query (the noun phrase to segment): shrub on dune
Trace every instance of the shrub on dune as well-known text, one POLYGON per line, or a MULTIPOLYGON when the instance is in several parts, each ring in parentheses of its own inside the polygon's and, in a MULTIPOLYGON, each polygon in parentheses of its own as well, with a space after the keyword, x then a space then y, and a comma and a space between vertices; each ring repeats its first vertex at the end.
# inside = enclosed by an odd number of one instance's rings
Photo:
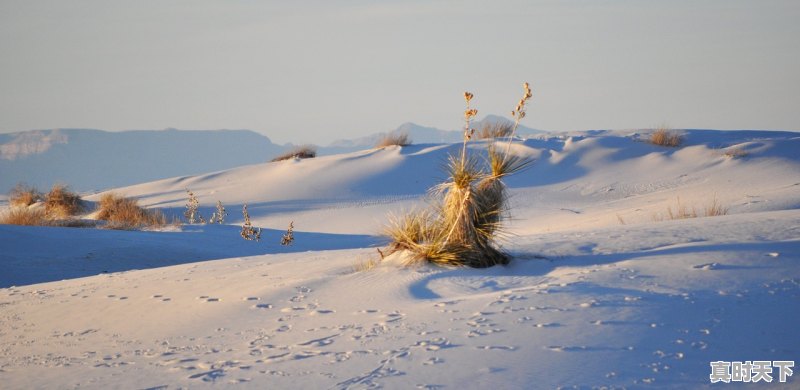
POLYGON ((83 211, 84 209, 83 203, 79 195, 69 190, 67 186, 59 184, 55 184, 51 189, 49 193, 45 195, 44 201, 46 217, 50 219, 62 219, 71 217, 83 211))
POLYGON ((382 148, 390 146, 407 146, 412 144, 411 137, 406 133, 400 132, 398 133, 390 133, 384 136, 376 143, 375 148, 382 148))
POLYGON ((663 146, 668 147, 679 147, 683 142, 683 137, 664 127, 662 127, 654 131, 651 135, 649 142, 655 145, 663 146))
POLYGON ((4 211, 0 216, 0 224, 30 226, 49 226, 52 222, 46 218, 45 211, 41 208, 13 207, 4 211))
POLYGON ((478 139, 491 139, 509 137, 514 130, 514 123, 504 120, 500 121, 490 122, 483 123, 478 131, 476 131, 475 137, 478 139))
POLYGON ((42 194, 32 186, 28 186, 22 183, 18 183, 9 193, 9 204, 13 207, 26 207, 36 203, 42 199, 42 194))
POLYGON ((136 199, 122 197, 113 193, 106 193, 100 200, 97 207, 98 211, 97 219, 109 222, 105 226, 112 229, 119 229, 126 230, 144 227, 160 227, 166 225, 166 218, 160 210, 150 210, 140 207, 136 199))
POLYGON ((315 158, 317 153, 316 147, 312 145, 302 145, 279 155, 273 158, 270 162, 274 162, 292 159, 295 158, 300 159, 315 158))

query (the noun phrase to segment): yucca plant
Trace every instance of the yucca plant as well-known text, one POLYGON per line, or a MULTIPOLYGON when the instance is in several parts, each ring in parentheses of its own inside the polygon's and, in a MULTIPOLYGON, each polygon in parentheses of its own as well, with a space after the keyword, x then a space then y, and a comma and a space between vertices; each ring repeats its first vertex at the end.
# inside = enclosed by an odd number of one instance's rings
POLYGON ((504 133, 508 136, 507 146, 504 152, 498 151, 494 142, 489 143, 487 163, 489 170, 485 171, 476 157, 468 153, 467 144, 475 133, 470 121, 477 115, 477 110, 471 107, 473 93, 465 92, 466 109, 464 113, 464 137, 460 155, 451 155, 447 165, 448 180, 434 187, 431 192, 439 202, 433 211, 416 212, 392 218, 386 232, 391 241, 387 254, 402 251, 408 251, 407 263, 426 261, 438 264, 456 266, 486 267, 508 263, 510 256, 497 248, 496 241, 502 229, 502 220, 507 211, 507 191, 502 179, 527 167, 530 161, 510 154, 511 143, 520 121, 525 115, 526 102, 533 96, 527 82, 523 84, 525 92, 512 114, 515 119, 512 129, 504 133))

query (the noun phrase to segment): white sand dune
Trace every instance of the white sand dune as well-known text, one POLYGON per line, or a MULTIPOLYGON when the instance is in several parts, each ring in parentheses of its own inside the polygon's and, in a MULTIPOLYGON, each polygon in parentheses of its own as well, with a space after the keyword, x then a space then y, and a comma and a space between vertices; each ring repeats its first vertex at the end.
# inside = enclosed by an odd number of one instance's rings
MULTIPOLYGON (((183 211, 188 187, 198 196, 206 217, 220 199, 230 214, 226 225, 193 225, 161 232, 0 226, 0 380, 3 388, 499 388, 614 387, 695 388, 709 386, 710 361, 796 360, 800 349, 800 134, 787 132, 691 130, 681 148, 665 148, 642 142, 648 135, 629 132, 587 132, 531 139, 512 145, 515 153, 536 159, 531 168, 509 179, 514 209, 503 247, 515 257, 509 266, 485 269, 403 268, 391 257, 369 271, 356 271, 385 241, 378 236, 388 213, 426 206, 426 190, 443 178, 440 166, 461 145, 415 145, 248 166, 203 175, 168 179, 114 190, 176 215, 183 211), (729 209, 726 216, 672 220, 664 216, 679 203, 700 212, 715 199, 729 209), (244 241, 238 235, 242 205, 247 203, 255 225, 266 227, 262 242, 244 241), (296 244, 284 248, 277 243, 290 220, 296 227, 296 244), (736 148, 747 155, 735 159, 724 155, 736 148)), ((797 388, 797 376, 780 384, 776 367, 771 387, 797 388)), ((479 154, 486 146, 477 142, 470 147, 479 154)))

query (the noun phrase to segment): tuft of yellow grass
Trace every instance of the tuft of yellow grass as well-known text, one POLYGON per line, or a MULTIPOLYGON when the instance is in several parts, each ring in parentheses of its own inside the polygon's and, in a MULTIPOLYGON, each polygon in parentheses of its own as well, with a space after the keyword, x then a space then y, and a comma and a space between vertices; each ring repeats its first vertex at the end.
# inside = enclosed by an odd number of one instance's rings
POLYGON ((475 134, 475 138, 480 139, 491 139, 508 137, 512 134, 514 127, 514 123, 509 121, 495 121, 497 122, 483 123, 480 129, 477 130, 475 134))
POLYGON ((368 271, 376 267, 380 263, 380 259, 370 258, 363 258, 357 260, 353 265, 353 272, 355 273, 368 271))
POLYGON ((51 226, 51 221, 46 218, 45 211, 41 208, 13 207, 8 209, 0 215, 0 224, 30 226, 51 226))
POLYGON ((744 158, 744 157, 748 156, 748 153, 743 148, 739 147, 730 147, 722 154, 726 157, 730 159, 744 158))
POLYGON ((317 154, 316 146, 311 145, 302 145, 295 148, 279 155, 273 158, 270 162, 274 162, 281 161, 296 158, 300 159, 315 158, 317 154))
POLYGON ((382 148, 390 146, 407 146, 412 144, 412 140, 408 134, 404 132, 397 133, 389 133, 384 136, 376 143, 375 148, 382 148))
POLYGON ((679 147, 683 142, 683 137, 673 131, 663 127, 654 131, 651 135, 649 141, 651 144, 668 147, 679 147))
POLYGON ((106 227, 111 229, 126 230, 134 229, 144 227, 160 227, 167 224, 167 220, 164 214, 159 210, 148 210, 139 206, 137 199, 126 198, 113 193, 107 193, 102 196, 97 206, 98 214, 97 218, 108 222, 106 227))
POLYGON ((728 208, 722 205, 719 201, 715 195, 710 203, 704 209, 704 215, 707 217, 727 215, 728 213, 728 208))
POLYGON ((18 183, 9 193, 9 204, 13 207, 26 207, 36 203, 42 199, 42 194, 34 187, 25 185, 24 183, 18 183))
POLYGON ((674 220, 703 217, 709 217, 727 215, 728 213, 728 208, 722 205, 715 194, 711 200, 707 205, 702 208, 703 213, 699 214, 695 206, 689 207, 682 203, 679 196, 677 199, 676 205, 674 211, 672 206, 667 207, 666 216, 656 216, 653 218, 657 221, 661 221, 665 219, 670 220, 674 220))
POLYGON ((76 215, 84 209, 82 200, 79 195, 69 190, 67 186, 60 184, 56 184, 51 189, 49 193, 45 195, 44 203, 45 207, 45 214, 48 219, 64 219, 76 215))

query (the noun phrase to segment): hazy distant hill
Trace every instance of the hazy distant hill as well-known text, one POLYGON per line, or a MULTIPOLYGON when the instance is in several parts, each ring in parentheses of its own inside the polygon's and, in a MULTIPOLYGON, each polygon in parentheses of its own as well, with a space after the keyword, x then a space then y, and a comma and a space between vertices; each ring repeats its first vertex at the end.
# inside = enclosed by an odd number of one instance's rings
POLYGON ((57 129, 0 134, 0 192, 5 193, 17 183, 22 182, 44 189, 57 182, 68 184, 75 190, 84 191, 116 187, 170 177, 202 173, 262 162, 283 150, 282 146, 273 144, 268 137, 248 130, 219 130, 205 131, 175 130, 110 132, 86 129, 57 129))
MULTIPOLYGON (((89 191, 124 186, 166 178, 204 173, 268 161, 294 145, 275 145, 267 136, 248 130, 137 130, 117 132, 89 129, 52 129, 0 134, 0 194, 5 194, 20 181, 44 190, 56 183, 63 183, 78 191, 89 191)), ((461 130, 449 131, 405 122, 392 132, 407 133, 414 144, 461 142, 463 135, 461 130)), ((318 147, 318 155, 329 155, 371 148, 387 133, 377 133, 372 135, 351 140, 340 140, 324 147, 318 147)), ((486 121, 508 120, 494 115, 474 123, 477 129, 486 121)), ((541 131, 519 126, 518 135, 534 134, 541 131)))

